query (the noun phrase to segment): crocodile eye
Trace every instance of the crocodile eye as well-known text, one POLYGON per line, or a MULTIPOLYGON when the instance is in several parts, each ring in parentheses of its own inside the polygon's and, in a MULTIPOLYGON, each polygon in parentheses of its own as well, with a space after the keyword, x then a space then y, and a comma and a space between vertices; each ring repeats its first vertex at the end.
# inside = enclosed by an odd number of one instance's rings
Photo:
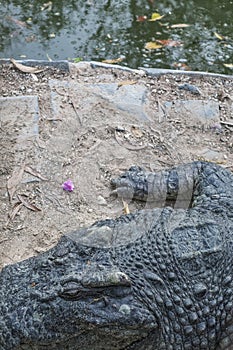
POLYGON ((80 284, 77 284, 79 283, 73 281, 69 281, 64 283, 62 289, 59 294, 62 297, 70 299, 76 299, 80 296, 81 292, 80 288, 80 284))

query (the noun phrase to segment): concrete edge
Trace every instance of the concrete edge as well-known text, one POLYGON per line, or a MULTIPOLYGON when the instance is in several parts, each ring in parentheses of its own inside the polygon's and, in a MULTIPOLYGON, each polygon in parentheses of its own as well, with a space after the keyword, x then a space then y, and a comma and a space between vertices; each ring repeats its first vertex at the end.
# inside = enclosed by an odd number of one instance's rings
MULTIPOLYGON (((155 76, 166 75, 170 74, 175 75, 198 76, 218 78, 233 79, 233 75, 220 74, 216 73, 197 71, 191 71, 177 70, 158 68, 151 68, 139 67, 138 69, 134 69, 124 66, 113 64, 109 64, 101 62, 95 61, 81 61, 77 63, 71 62, 67 60, 50 61, 44 60, 39 60, 29 59, 27 60, 18 60, 16 61, 27 66, 45 66, 57 68, 61 70, 69 72, 71 71, 71 67, 75 67, 80 68, 85 65, 90 67, 94 69, 99 68, 111 69, 115 69, 141 75, 145 74, 149 76, 155 76)), ((0 59, 0 64, 12 64, 9 58, 4 59, 0 59)))
POLYGON ((95 61, 91 61, 89 62, 92 68, 97 68, 118 69, 124 71, 133 73, 138 74, 145 74, 145 72, 144 70, 140 68, 138 69, 134 69, 124 66, 113 64, 109 64, 101 62, 95 61))
POLYGON ((207 72, 197 71, 192 71, 176 70, 168 69, 152 68, 148 68, 140 67, 140 71, 141 70, 145 71, 147 75, 152 76, 156 76, 170 74, 182 75, 195 76, 202 76, 221 78, 227 78, 233 79, 233 75, 220 74, 216 73, 207 72))
POLYGON ((130 72, 133 73, 142 75, 143 73, 149 76, 153 76, 166 75, 170 74, 177 75, 198 76, 218 78, 233 79, 233 75, 220 74, 216 73, 197 71, 191 71, 177 70, 158 68, 150 68, 140 67, 137 69, 132 69, 128 67, 112 64, 108 64, 101 62, 93 61, 87 62, 89 61, 83 61, 83 63, 88 63, 90 64, 92 68, 104 68, 117 69, 130 72))
MULTIPOLYGON (((15 60, 19 63, 24 65, 33 67, 37 66, 44 67, 51 67, 59 69, 65 71, 69 72, 69 62, 66 60, 51 61, 43 60, 38 60, 30 59, 26 60, 15 60)), ((10 59, 6 58, 8 59, 0 59, 0 65, 5 64, 12 64, 10 59)))

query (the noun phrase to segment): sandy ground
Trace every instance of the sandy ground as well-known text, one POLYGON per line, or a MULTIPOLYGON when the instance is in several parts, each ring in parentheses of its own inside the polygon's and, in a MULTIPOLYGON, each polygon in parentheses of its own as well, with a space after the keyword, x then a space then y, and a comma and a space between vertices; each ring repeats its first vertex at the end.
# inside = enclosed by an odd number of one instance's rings
MULTIPOLYGON (((233 80, 221 78, 203 77, 190 77, 183 75, 166 75, 158 77, 149 77, 145 75, 125 72, 114 69, 103 69, 94 70, 85 64, 79 68, 73 67, 70 74, 51 68, 37 75, 37 80, 29 74, 22 73, 12 66, 3 65, 0 69, 0 93, 2 97, 28 95, 39 96, 39 134, 22 149, 16 148, 21 128, 17 123, 0 119, 0 180, 0 267, 26 258, 46 250, 55 244, 61 235, 83 226, 89 225, 102 218, 120 216, 123 212, 122 200, 111 195, 110 179, 120 174, 130 166, 136 164, 144 167, 149 170, 155 171, 186 162, 199 159, 214 161, 233 171, 233 80), (128 86, 138 85, 146 91, 146 102, 143 108, 148 120, 140 120, 137 114, 118 109, 113 103, 100 96, 93 101, 88 92, 56 87, 50 83, 51 78, 73 84, 117 83, 120 90, 128 86), (176 103, 184 100, 193 100, 210 101, 217 104, 219 116, 207 122, 192 116, 191 112, 184 113, 176 103), (178 86, 185 83, 193 84, 200 90, 200 94, 194 94, 189 91, 180 90, 178 86), (75 187, 73 192, 67 192, 62 189, 62 183, 71 178, 75 187), (56 93, 57 105, 56 114, 51 104, 51 91, 56 93), (165 101, 170 101, 176 107, 168 111, 164 107, 165 101)), ((144 203, 129 203, 130 212, 142 207, 144 203)))

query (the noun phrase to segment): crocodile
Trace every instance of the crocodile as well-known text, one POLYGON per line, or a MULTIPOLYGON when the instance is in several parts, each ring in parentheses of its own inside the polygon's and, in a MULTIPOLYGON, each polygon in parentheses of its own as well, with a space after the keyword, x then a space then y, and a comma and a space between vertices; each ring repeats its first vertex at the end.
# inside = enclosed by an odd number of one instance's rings
POLYGON ((228 170, 214 163, 197 161, 154 173, 146 171, 142 168, 134 166, 117 178, 112 180, 113 192, 123 198, 144 201, 148 206, 132 213, 115 218, 99 221, 88 227, 81 228, 64 235, 53 248, 35 257, 4 267, 0 273, 0 350, 118 350, 122 349, 129 350, 229 350, 233 348, 233 174, 228 170))

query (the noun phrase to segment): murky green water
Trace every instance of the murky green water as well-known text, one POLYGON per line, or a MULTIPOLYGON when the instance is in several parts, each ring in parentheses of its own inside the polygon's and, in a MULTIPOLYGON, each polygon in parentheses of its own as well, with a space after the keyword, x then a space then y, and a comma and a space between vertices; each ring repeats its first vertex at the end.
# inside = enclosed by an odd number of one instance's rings
POLYGON ((233 64, 233 1, 225 0, 160 0, 134 1, 102 0, 68 0, 38 1, 26 2, 14 0, 16 1, 0 1, 0 58, 10 57, 19 58, 53 59, 81 58, 85 60, 94 60, 117 59, 122 60, 120 64, 136 68, 141 66, 165 68, 188 69, 232 74, 232 68, 223 66, 226 64, 233 64), (162 47, 154 50, 149 50, 145 48, 146 43, 158 40, 170 40, 166 42, 162 41, 162 47), (163 18, 157 21, 148 21, 154 12, 158 12, 163 18), (175 24, 188 24, 191 26, 184 28, 171 28, 175 24))

